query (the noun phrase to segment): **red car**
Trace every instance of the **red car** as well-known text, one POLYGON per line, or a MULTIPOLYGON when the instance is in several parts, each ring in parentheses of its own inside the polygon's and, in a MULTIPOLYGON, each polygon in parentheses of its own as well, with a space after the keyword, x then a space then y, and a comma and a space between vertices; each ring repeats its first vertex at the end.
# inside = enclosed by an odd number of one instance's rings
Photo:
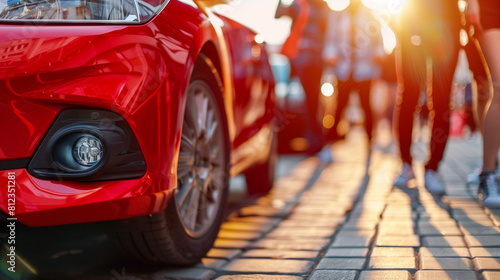
POLYGON ((3 219, 35 227, 104 221, 121 226, 115 233, 124 248, 132 255, 149 262, 188 264, 196 262, 211 248, 223 220, 230 176, 246 173, 249 194, 264 194, 272 187, 277 156, 274 122, 275 108, 274 81, 263 41, 255 40, 256 34, 233 20, 214 14, 209 7, 222 1, 212 0, 179 1, 174 0, 0 0, 0 191, 0 213, 3 219))

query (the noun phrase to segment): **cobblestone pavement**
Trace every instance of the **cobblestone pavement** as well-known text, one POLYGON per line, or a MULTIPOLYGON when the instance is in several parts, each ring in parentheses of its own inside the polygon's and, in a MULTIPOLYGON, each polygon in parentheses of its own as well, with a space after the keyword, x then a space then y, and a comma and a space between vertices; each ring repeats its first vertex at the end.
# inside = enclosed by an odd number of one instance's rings
MULTIPOLYGON (((466 176, 479 164, 481 153, 480 137, 474 137, 466 140, 451 139, 439 173, 446 185, 446 196, 434 197, 423 188, 423 166, 422 161, 414 167, 417 177, 417 187, 406 189, 395 188, 391 184, 402 166, 394 150, 394 145, 384 148, 374 147, 369 157, 362 134, 351 133, 346 140, 334 144, 328 152, 315 157, 305 158, 294 165, 276 181, 276 185, 270 194, 260 198, 253 204, 243 208, 231 215, 224 224, 214 247, 202 262, 194 267, 161 270, 143 279, 214 279, 221 280, 244 279, 308 279, 312 280, 331 279, 500 279, 500 214, 481 207, 476 200, 477 186, 466 186, 466 176), (330 150, 333 160, 328 161, 330 150)), ((415 145, 414 151, 420 159, 424 159, 425 143, 420 142, 415 145)))

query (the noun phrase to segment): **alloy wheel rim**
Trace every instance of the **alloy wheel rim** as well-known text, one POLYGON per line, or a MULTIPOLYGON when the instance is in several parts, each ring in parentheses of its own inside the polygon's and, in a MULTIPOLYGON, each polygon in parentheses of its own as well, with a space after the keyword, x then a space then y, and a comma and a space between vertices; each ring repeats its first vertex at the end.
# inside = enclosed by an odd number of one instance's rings
POLYGON ((194 238, 201 237, 210 229, 220 209, 223 190, 226 176, 224 166, 225 153, 224 144, 224 137, 221 118, 213 93, 209 85, 202 81, 194 81, 189 85, 180 148, 179 158, 177 170, 178 186, 176 193, 176 201, 181 220, 187 233, 194 238))

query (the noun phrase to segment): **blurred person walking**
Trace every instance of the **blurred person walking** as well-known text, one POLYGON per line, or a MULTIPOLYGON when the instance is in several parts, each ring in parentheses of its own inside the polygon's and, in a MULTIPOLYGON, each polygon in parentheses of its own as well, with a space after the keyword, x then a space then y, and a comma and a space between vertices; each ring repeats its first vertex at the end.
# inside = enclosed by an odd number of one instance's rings
MULTIPOLYGON (((475 85, 470 88, 466 87, 466 93, 470 90, 472 91, 471 108, 466 108, 468 113, 472 113, 473 124, 470 125, 477 127, 482 137, 484 137, 484 121, 488 105, 492 96, 492 89, 490 85, 490 79, 491 79, 479 41, 477 37, 479 32, 470 21, 467 15, 464 13, 461 19, 464 29, 468 35, 468 43, 462 48, 464 49, 468 60, 469 68, 472 72, 475 85)), ((467 176, 467 183, 472 184, 479 184, 480 181, 479 176, 482 171, 482 164, 467 176)), ((468 102, 465 103, 469 106, 468 102)))
POLYGON ((289 6, 285 6, 280 0, 276 12, 275 17, 289 16, 292 20, 291 33, 283 45, 281 53, 285 55, 289 58, 291 65, 291 76, 297 75, 302 83, 306 97, 306 103, 308 111, 309 124, 307 133, 307 137, 310 144, 307 151, 309 155, 320 151, 323 146, 323 138, 322 126, 318 121, 317 115, 318 109, 321 79, 323 68, 322 53, 327 17, 329 9, 326 3, 322 0, 295 0, 289 6))
POLYGON ((402 171, 393 184, 398 187, 407 187, 409 181, 415 178, 412 166, 412 159, 411 151, 414 116, 418 104, 422 86, 424 86, 428 97, 429 121, 431 132, 428 157, 425 167, 425 186, 430 193, 437 194, 444 194, 444 184, 439 180, 437 171, 445 150, 450 130, 450 102, 452 82, 458 58, 460 21, 460 13, 458 8, 457 1, 443 0, 407 0, 396 31, 398 47, 397 63, 399 90, 396 102, 394 126, 396 137, 399 143, 400 154, 403 165, 402 171))
POLYGON ((325 37, 325 47, 323 51, 323 59, 325 63, 325 71, 333 70, 338 82, 337 106, 335 114, 335 122, 328 135, 329 140, 337 140, 341 138, 338 134, 338 126, 350 97, 351 90, 357 91, 364 114, 364 126, 370 143, 372 138, 373 124, 373 118, 371 106, 371 86, 374 79, 380 77, 381 71, 381 64, 385 55, 382 38, 380 24, 369 9, 359 0, 351 0, 349 6, 341 11, 331 11, 329 16, 327 30, 325 37))
POLYGON ((479 41, 484 53, 484 56, 490 72, 493 91, 493 96, 484 121, 483 152, 483 168, 480 177, 480 182, 478 190, 478 197, 483 206, 491 208, 500 208, 500 200, 499 179, 496 174, 498 153, 500 148, 500 131, 498 128, 498 121, 500 118, 500 55, 497 48, 500 44, 500 3, 496 0, 469 0, 468 15, 470 20, 479 32, 479 41))

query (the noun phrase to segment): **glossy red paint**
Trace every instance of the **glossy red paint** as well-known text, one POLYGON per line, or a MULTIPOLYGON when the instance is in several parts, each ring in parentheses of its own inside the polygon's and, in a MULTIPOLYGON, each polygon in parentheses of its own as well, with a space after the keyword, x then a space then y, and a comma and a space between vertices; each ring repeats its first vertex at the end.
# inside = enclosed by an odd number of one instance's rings
POLYGON ((231 53, 231 59, 236 62, 238 67, 234 67, 232 73, 234 81, 235 92, 237 92, 234 97, 234 119, 236 130, 236 136, 233 143, 233 147, 237 147, 246 141, 261 129, 263 125, 268 124, 274 116, 273 111, 268 109, 273 108, 275 100, 274 89, 275 85, 273 75, 269 66, 269 60, 264 45, 255 41, 256 34, 238 23, 224 17, 225 27, 225 34, 229 41, 231 53), (244 48, 238 48, 238 46, 248 46, 244 48))
MULTIPOLYGON (((0 163, 7 165, 14 160, 30 160, 48 129, 61 111, 70 108, 92 108, 110 110, 123 116, 135 134, 147 165, 146 175, 140 179, 102 182, 49 181, 35 178, 23 168, 0 170, 0 210, 7 213, 7 172, 16 172, 16 218, 29 226, 39 226, 119 219, 156 213, 165 210, 176 184, 176 161, 178 153, 186 97, 185 93, 196 58, 202 51, 216 63, 220 71, 224 70, 220 42, 212 22, 195 7, 171 0, 160 13, 147 23, 139 25, 69 25, 56 24, 36 25, 0 24, 0 98, 0 126, 3 132, 0 138, 0 163)), ((274 82, 263 46, 254 42, 249 45, 262 49, 258 56, 248 57, 248 44, 255 35, 235 22, 222 18, 225 40, 231 48, 229 53, 232 82, 232 109, 236 112, 233 119, 228 120, 235 128, 233 152, 272 121, 274 101, 274 82)), ((266 151, 265 142, 262 149, 266 151)))
MULTIPOLYGON (((15 197, 16 206, 15 215, 18 220, 30 226, 42 226, 89 222, 97 220, 110 220, 137 216, 146 213, 155 213, 165 208, 170 199, 173 190, 155 191, 150 189, 154 185, 168 184, 159 179, 153 178, 148 174, 141 179, 118 181, 83 183, 75 182, 68 184, 68 182, 46 181, 32 177, 25 169, 9 170, 9 172, 14 172, 16 178, 15 197)), ((0 200, 7 202, 7 190, 0 194, 0 200)), ((1 176, 0 183, 5 186, 8 184, 7 176, 1 176)))

